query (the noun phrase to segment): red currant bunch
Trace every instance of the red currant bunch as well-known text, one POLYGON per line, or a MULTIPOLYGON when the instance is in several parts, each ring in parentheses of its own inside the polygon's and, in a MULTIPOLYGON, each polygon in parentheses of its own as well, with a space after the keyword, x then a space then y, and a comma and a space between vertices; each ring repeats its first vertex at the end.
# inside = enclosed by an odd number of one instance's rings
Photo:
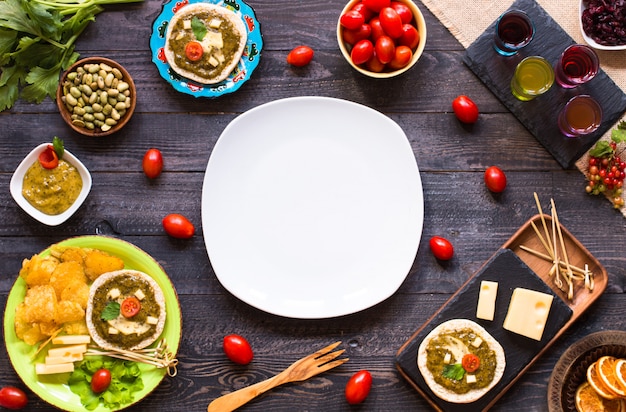
MULTIPOLYGON (((611 200, 615 208, 620 208, 625 205, 622 197, 624 180, 626 176, 626 163, 620 156, 621 152, 617 152, 617 144, 621 139, 614 139, 610 142, 602 141, 598 142, 590 152, 588 163, 588 181, 585 189, 587 193, 595 195, 603 194, 611 200)), ((622 125, 621 121, 620 126, 626 126, 626 124, 622 125)), ((623 131, 626 129, 617 129, 623 131)))

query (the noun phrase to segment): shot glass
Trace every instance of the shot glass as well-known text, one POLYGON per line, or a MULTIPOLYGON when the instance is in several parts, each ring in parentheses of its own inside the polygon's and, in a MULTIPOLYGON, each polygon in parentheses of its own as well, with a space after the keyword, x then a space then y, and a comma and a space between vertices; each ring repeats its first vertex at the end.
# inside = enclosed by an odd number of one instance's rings
POLYGON ((599 59, 597 53, 590 47, 585 45, 575 44, 568 47, 564 50, 555 66, 555 77, 556 81, 561 87, 568 88, 574 88, 591 80, 597 73, 599 69, 599 59))
POLYGON ((522 11, 518 10, 511 10, 502 14, 498 19, 495 26, 494 39, 494 48, 497 53, 504 56, 511 56, 517 54, 519 50, 528 44, 533 38, 535 31, 534 25, 528 15, 522 11))
POLYGON ((552 65, 544 58, 540 56, 529 56, 522 60, 517 66, 511 81, 511 93, 518 99, 524 101, 529 101, 546 92, 550 89, 554 82, 555 77, 552 65))
POLYGON ((592 97, 588 95, 577 95, 569 100, 559 114, 558 119, 558 125, 561 133, 568 137, 573 138, 584 136, 596 131, 600 125, 602 120, 602 109, 598 102, 592 97))

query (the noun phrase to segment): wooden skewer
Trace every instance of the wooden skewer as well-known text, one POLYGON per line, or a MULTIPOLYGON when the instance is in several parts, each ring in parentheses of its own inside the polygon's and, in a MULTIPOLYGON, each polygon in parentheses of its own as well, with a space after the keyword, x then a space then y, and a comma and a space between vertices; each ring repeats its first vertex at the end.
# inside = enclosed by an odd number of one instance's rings
POLYGON ((540 215, 545 234, 546 234, 547 239, 549 247, 550 248, 547 248, 550 254, 552 255, 552 245, 550 244, 550 240, 549 233, 545 219, 545 216, 542 210, 542 209, 538 196, 536 192, 534 192, 534 196, 538 211, 540 215))
MULTIPOLYGON (((550 255, 553 253, 551 249, 547 243, 537 227, 533 221, 531 221, 531 225, 533 228, 540 241, 546 250, 550 255)), ((554 258, 555 257, 551 256, 551 260, 554 259, 554 258)))

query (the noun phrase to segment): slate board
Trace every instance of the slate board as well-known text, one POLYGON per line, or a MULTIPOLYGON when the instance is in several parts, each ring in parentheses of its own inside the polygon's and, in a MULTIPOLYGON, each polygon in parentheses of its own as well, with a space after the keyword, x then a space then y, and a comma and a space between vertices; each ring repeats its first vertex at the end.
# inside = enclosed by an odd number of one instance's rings
POLYGON ((601 136, 619 120, 626 110, 626 95, 602 69, 590 82, 573 89, 564 89, 555 83, 548 92, 528 102, 519 101, 510 93, 510 81, 516 66, 523 58, 533 55, 542 56, 554 65, 565 48, 576 42, 533 0, 516 0, 510 8, 524 10, 534 23, 536 30, 534 39, 516 55, 508 57, 497 54, 493 48, 493 35, 496 21, 466 50, 463 61, 553 156, 563 168, 571 168, 578 159, 590 149, 601 136), (597 131, 587 136, 573 139, 567 138, 560 133, 557 124, 558 113, 568 100, 578 94, 589 94, 599 102, 603 110, 603 122, 597 131))
POLYGON ((499 249, 464 286, 459 289, 442 308, 403 345, 396 356, 396 363, 399 370, 432 405, 442 411, 457 412, 474 412, 487 410, 506 390, 511 382, 521 373, 523 369, 534 361, 538 355, 569 320, 572 315, 572 309, 510 249, 499 249), (469 319, 483 326, 505 349, 506 367, 502 379, 490 391, 477 401, 466 404, 458 404, 447 402, 437 397, 427 386, 417 366, 417 353, 419 346, 428 333, 440 324, 448 320, 459 318, 469 319), (518 287, 529 289, 553 295, 554 297, 541 341, 537 341, 506 330, 502 326, 507 313, 513 290, 518 287), (476 310, 481 280, 498 281, 495 316, 493 322, 476 318, 476 310))

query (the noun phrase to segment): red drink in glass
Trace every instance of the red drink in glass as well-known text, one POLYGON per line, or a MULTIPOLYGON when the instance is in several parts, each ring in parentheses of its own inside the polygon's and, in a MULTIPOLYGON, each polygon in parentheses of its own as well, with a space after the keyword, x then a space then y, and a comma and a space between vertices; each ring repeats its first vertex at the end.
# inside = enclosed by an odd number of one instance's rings
POLYGON ((573 88, 590 80, 596 75, 599 69, 599 59, 595 51, 591 48, 585 45, 574 44, 565 49, 555 67, 555 78, 558 84, 565 88, 573 88))
POLYGON ((535 30, 532 22, 526 13, 518 10, 511 10, 501 15, 496 24, 494 36, 494 48, 500 55, 509 56, 516 54, 518 50, 527 45, 533 38, 535 30))

